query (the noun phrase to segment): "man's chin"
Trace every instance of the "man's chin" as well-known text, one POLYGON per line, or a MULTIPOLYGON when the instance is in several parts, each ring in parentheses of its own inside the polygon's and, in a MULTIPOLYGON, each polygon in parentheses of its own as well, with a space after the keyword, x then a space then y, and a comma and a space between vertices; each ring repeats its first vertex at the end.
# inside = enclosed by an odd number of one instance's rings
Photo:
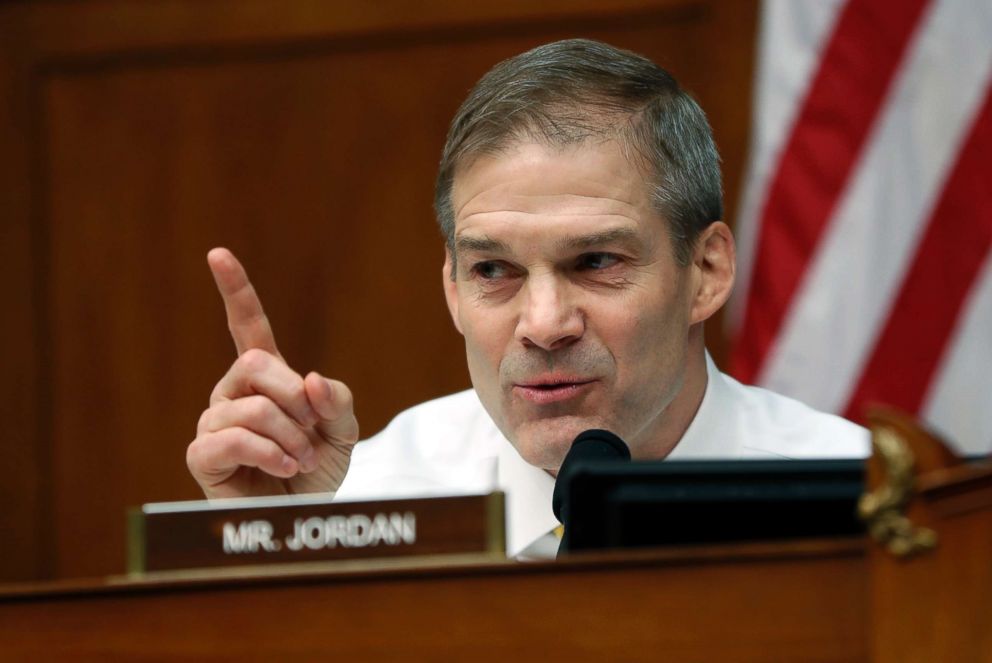
POLYGON ((581 432, 595 428, 609 428, 608 424, 598 417, 565 416, 525 422, 516 427, 511 440, 523 459, 532 465, 551 471, 557 471, 575 439, 581 432))

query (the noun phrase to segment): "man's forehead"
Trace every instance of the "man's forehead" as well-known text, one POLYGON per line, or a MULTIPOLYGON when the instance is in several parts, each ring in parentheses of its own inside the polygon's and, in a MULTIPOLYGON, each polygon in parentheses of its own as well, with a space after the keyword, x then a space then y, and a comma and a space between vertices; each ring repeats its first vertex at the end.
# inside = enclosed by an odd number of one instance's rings
POLYGON ((650 210, 650 189, 641 171, 629 162, 616 141, 602 141, 564 147, 551 147, 535 143, 518 143, 495 154, 480 155, 457 170, 453 181, 452 200, 457 223, 475 215, 499 212, 582 215, 613 214, 635 216, 650 210))

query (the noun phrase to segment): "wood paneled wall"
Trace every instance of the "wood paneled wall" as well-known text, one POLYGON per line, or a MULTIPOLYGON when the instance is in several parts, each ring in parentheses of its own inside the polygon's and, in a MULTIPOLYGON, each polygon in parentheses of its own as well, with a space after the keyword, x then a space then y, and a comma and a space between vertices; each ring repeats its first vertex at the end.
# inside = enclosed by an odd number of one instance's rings
MULTIPOLYGON (((234 0, 99 1, 11 3, 0 8, 0 278, 4 286, 0 447, 3 550, 0 580, 120 573, 124 565, 124 508, 142 502, 194 498, 199 492, 185 470, 184 453, 212 386, 234 359, 221 305, 204 262, 209 247, 227 245, 243 259, 265 303, 285 356, 299 370, 317 369, 350 383, 365 436, 379 430, 400 408, 469 386, 460 340, 449 323, 439 284, 443 251, 431 210, 433 176, 448 122, 470 85, 497 61, 543 42, 577 35, 597 38, 644 53, 668 68, 698 97, 711 118, 724 158, 728 211, 734 208, 746 148, 756 15, 755 0, 585 0, 406 3, 402 2, 234 0)), ((719 359, 725 353, 718 325, 710 325, 710 343, 719 359)))

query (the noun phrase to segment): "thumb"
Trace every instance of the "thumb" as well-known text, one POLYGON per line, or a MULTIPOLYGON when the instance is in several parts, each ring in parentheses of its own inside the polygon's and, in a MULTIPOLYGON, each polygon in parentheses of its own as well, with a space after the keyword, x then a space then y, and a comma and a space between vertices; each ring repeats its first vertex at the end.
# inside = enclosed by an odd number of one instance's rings
POLYGON ((357 419, 354 414, 353 399, 350 389, 342 382, 326 378, 315 372, 311 372, 305 377, 304 386, 308 400, 320 419, 314 427, 320 436, 329 442, 338 443, 353 444, 358 440, 359 430, 357 419))

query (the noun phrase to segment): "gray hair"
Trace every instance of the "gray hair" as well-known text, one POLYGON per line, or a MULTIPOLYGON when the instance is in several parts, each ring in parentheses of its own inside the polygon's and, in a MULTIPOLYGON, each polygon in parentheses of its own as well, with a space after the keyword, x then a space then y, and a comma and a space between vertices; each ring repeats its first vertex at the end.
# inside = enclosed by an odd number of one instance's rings
POLYGON ((676 260, 683 266, 689 263, 695 238, 712 222, 722 219, 722 195, 719 157, 705 113, 668 72, 642 56, 595 41, 574 38, 544 45, 499 63, 475 85, 453 119, 443 152, 435 189, 435 208, 439 225, 454 258, 454 212, 450 198, 456 170, 478 156, 495 154, 521 140, 530 140, 551 146, 566 146, 590 140, 617 140, 632 162, 646 169, 655 208, 667 221, 676 260))

